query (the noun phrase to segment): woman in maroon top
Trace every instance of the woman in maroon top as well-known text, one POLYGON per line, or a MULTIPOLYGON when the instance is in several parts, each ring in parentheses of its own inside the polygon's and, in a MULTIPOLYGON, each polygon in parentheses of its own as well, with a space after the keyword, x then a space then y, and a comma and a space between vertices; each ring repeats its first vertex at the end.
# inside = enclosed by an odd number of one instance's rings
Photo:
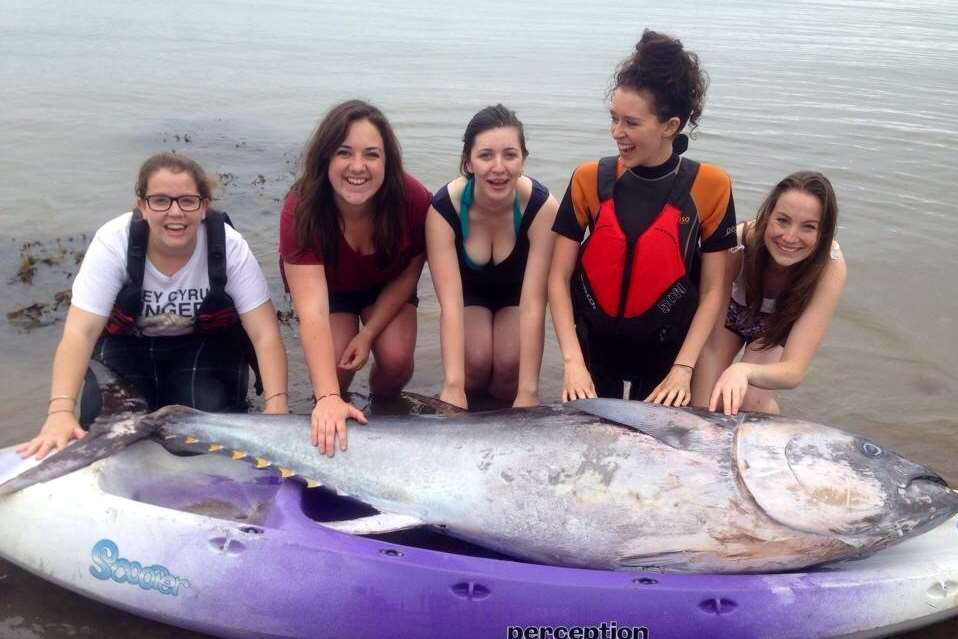
POLYGON ((415 178, 403 173, 400 146, 385 116, 375 107, 357 99, 334 106, 320 124, 305 152, 301 172, 284 202, 280 227, 280 252, 284 274, 299 321, 300 336, 316 403, 312 415, 312 441, 324 453, 333 456, 337 438, 342 451, 346 448, 346 419, 365 421, 363 413, 342 398, 356 372, 365 364, 372 350, 374 361, 370 374, 370 392, 376 396, 396 395, 411 378, 416 337, 416 289, 425 259, 424 223, 432 196, 415 178))

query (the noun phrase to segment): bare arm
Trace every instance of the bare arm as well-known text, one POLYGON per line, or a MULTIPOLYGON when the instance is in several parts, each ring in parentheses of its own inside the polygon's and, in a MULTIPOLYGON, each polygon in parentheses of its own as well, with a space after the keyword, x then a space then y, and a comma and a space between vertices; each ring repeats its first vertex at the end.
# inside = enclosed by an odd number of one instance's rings
POLYGON ((594 385, 585 363, 583 354, 576 335, 570 285, 571 280, 578 258, 580 243, 564 236, 556 234, 550 270, 548 278, 548 297, 556 333, 560 348, 564 365, 564 379, 561 401, 565 402, 574 399, 596 397, 594 385))
POLYGON ((426 238, 428 258, 431 276, 440 306, 440 338, 444 378, 440 399, 463 408, 467 407, 465 392, 465 376, 464 313, 462 284, 455 245, 455 232, 434 208, 430 207, 426 220, 426 238))
POLYGON ((274 306, 270 300, 240 316, 241 323, 253 346, 262 378, 265 402, 264 413, 271 414, 283 414, 288 412, 287 356, 281 336, 274 306))
POLYGON ((729 251, 723 250, 703 254, 700 281, 700 296, 698 305, 687 334, 677 355, 672 368, 666 377, 645 400, 666 405, 681 406, 688 405, 691 399, 691 376, 702 349, 722 310, 728 304, 731 284, 726 277, 729 251))
POLYGON ((359 370, 367 361, 372 344, 376 339, 401 310, 416 290, 425 260, 425 255, 420 255, 413 258, 403 271, 392 281, 387 284, 376 299, 369 316, 362 328, 345 348, 339 363, 340 367, 350 370, 359 370))
POLYGON ((519 308, 519 357, 518 388, 514 406, 518 407, 539 405, 538 387, 544 341, 544 323, 547 298, 547 284, 555 237, 551 230, 559 203, 550 195, 539 211, 530 228, 530 248, 522 285, 519 308))
POLYGON ((803 380, 834 315, 846 281, 847 269, 845 261, 841 258, 829 262, 825 269, 809 304, 794 325, 787 339, 781 360, 774 363, 763 364, 740 362, 731 365, 721 376, 715 386, 710 399, 710 409, 714 411, 719 398, 723 398, 727 413, 733 414, 737 412, 748 385, 770 390, 796 388, 803 380))
POLYGON ((18 448, 17 452, 25 458, 35 455, 38 460, 43 458, 52 450, 61 450, 74 438, 82 438, 85 433, 79 425, 75 412, 79 394, 96 341, 106 325, 108 318, 71 306, 66 317, 63 333, 54 357, 50 397, 57 398, 49 402, 47 417, 38 435, 18 448))
POLYGON ((314 395, 317 401, 312 413, 311 441, 325 454, 334 455, 337 436, 342 450, 346 450, 346 419, 352 418, 365 423, 363 413, 341 398, 336 369, 335 355, 329 318, 329 301, 324 267, 320 265, 299 265, 284 263, 284 269, 295 311, 299 319, 300 337, 314 395))

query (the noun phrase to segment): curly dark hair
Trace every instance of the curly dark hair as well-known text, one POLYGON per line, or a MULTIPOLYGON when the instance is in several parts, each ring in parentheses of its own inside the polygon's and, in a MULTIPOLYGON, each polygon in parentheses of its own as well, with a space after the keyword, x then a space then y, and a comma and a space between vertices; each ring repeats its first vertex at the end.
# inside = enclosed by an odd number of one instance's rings
POLYGON ((333 106, 322 120, 304 152, 301 172, 290 189, 299 198, 295 212, 297 241, 301 251, 317 245, 322 249, 323 260, 329 267, 336 264, 341 231, 340 218, 328 172, 333 155, 346 138, 353 122, 367 120, 375 126, 383 139, 385 160, 384 182, 376 194, 373 216, 373 241, 378 262, 386 267, 398 258, 406 231, 406 222, 403 207, 406 195, 400 144, 387 119, 377 107, 360 100, 350 100, 333 106))
POLYGON ((692 52, 685 50, 681 41, 664 34, 646 29, 635 47, 635 51, 618 66, 613 77, 613 87, 610 93, 619 88, 626 88, 636 92, 646 92, 654 98, 654 109, 661 122, 677 116, 680 122, 679 132, 689 123, 690 131, 694 131, 704 108, 705 96, 709 82, 708 76, 701 67, 698 56, 692 52))

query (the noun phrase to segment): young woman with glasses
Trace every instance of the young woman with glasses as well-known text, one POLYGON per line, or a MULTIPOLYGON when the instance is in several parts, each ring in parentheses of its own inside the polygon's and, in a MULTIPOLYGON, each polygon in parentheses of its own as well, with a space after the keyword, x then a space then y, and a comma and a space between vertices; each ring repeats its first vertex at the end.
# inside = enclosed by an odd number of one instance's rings
POLYGON ((54 361, 47 417, 38 435, 18 449, 22 456, 41 458, 85 434, 81 425, 93 420, 98 404, 95 379, 86 371, 91 358, 109 367, 141 393, 152 409, 175 403, 210 411, 245 411, 250 364, 257 361, 267 413, 287 413, 287 362, 266 280, 244 238, 227 223, 224 214, 210 208, 211 188, 204 170, 195 162, 180 154, 163 153, 151 157, 141 166, 136 186, 136 209, 104 223, 93 238, 72 286, 72 299, 54 361), (79 396, 86 375, 87 383, 79 396))

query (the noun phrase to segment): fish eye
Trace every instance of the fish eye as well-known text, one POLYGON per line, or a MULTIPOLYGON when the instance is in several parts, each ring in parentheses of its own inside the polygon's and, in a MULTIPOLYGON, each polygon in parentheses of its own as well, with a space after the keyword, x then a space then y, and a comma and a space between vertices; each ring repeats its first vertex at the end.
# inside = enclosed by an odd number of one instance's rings
POLYGON ((862 443, 861 448, 864 455, 868 457, 876 458, 882 456, 884 451, 881 447, 876 444, 872 442, 867 441, 862 443))

